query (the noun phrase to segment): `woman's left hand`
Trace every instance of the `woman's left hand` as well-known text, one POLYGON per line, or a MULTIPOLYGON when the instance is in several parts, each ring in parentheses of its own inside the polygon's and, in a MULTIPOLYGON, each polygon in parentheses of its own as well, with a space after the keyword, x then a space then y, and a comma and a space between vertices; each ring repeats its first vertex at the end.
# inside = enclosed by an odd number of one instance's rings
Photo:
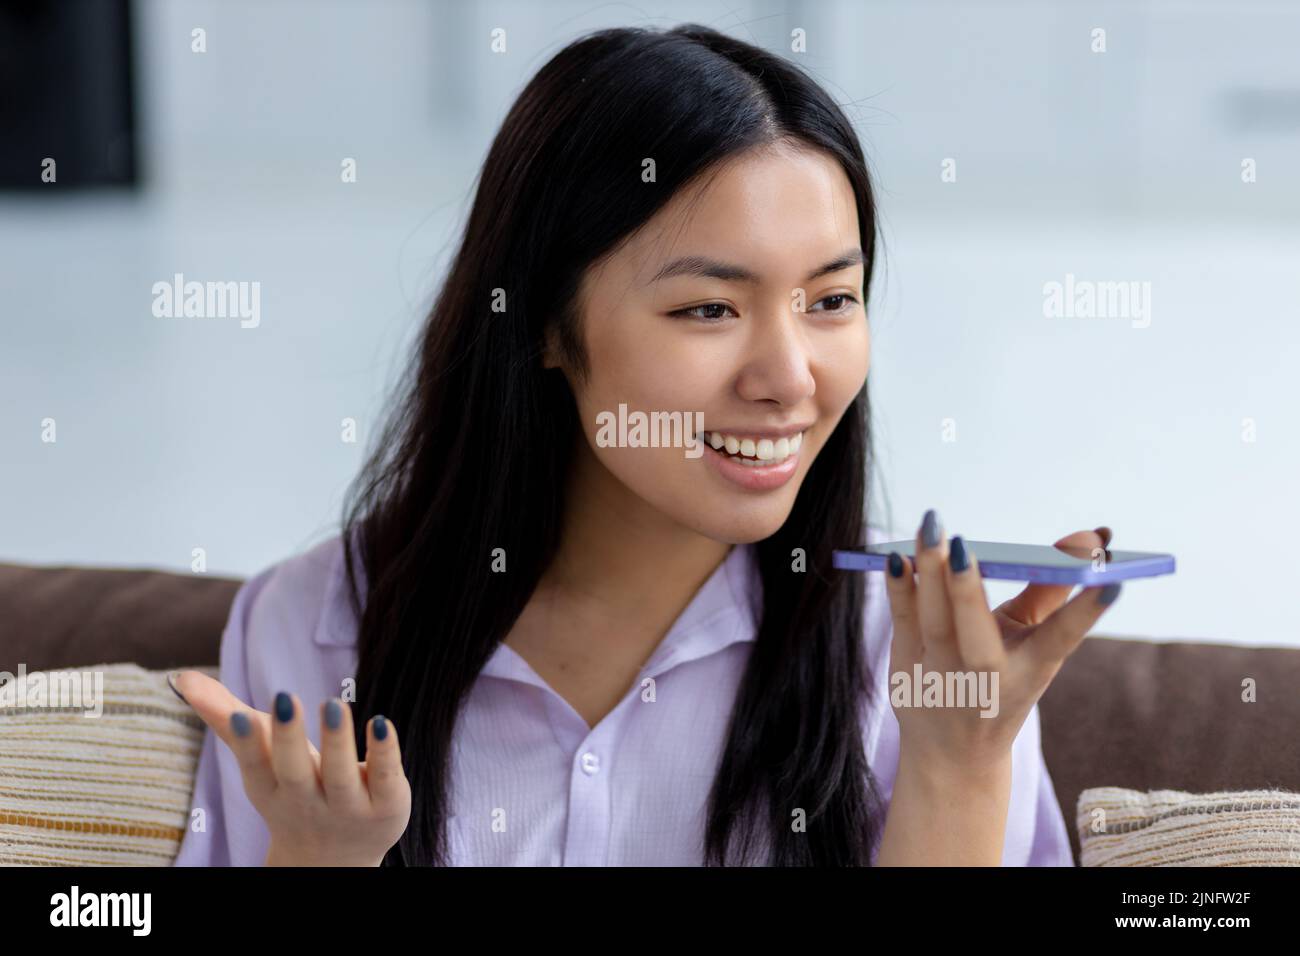
MULTIPOLYGON (((1001 604, 992 612, 1000 627, 1004 641, 1009 649, 1027 638, 1035 628, 1065 603, 1073 586, 1031 584, 1015 597, 1001 604)), ((1104 526, 1090 531, 1078 531, 1056 541, 1054 547, 1086 549, 1095 554, 1099 550, 1104 553, 1105 559, 1109 560, 1108 548, 1112 537, 1111 529, 1104 526)))
MULTIPOLYGON (((1069 601, 1070 586, 1030 585, 1014 598, 990 610, 978 566, 978 557, 960 544, 950 543, 936 519, 929 519, 934 528, 918 530, 915 562, 898 555, 886 577, 895 631, 890 664, 891 699, 898 674, 912 680, 918 663, 923 676, 938 671, 946 687, 948 674, 981 672, 994 689, 993 706, 911 706, 910 693, 893 709, 900 726, 900 752, 912 763, 946 775, 980 775, 986 768, 1007 766, 1012 745, 1029 713, 1059 669, 1117 594, 1118 586, 1085 589, 1069 601)), ((1067 547, 1104 548, 1109 542, 1108 530, 1073 533, 1056 543, 1067 547)))

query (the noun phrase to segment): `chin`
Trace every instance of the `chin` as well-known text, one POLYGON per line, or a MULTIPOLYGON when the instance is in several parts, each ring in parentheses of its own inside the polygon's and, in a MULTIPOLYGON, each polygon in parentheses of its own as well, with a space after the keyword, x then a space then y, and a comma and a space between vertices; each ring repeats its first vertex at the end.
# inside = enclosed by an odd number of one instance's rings
POLYGON ((688 522, 697 532, 713 540, 728 544, 752 544, 770 537, 784 525, 792 509, 793 499, 788 503, 771 503, 756 507, 729 509, 730 513, 720 510, 713 510, 706 516, 698 516, 697 520, 688 522))

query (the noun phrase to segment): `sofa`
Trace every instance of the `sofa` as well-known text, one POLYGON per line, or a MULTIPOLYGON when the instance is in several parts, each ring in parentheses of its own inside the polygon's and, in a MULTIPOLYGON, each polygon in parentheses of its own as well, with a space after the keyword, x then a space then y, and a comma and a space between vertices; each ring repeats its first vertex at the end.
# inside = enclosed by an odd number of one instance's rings
MULTIPOLYGON (((1065 664, 1040 703, 1044 755, 1069 827, 1076 863, 1081 851, 1076 825, 1081 793, 1090 788, 1105 787, 1193 792, 1260 790, 1300 793, 1300 649, 1180 642, 1154 642, 1133 637, 1093 634, 1065 664)), ((154 570, 0 564, 0 672, 16 673, 20 662, 28 672, 85 667, 98 663, 128 662, 147 672, 216 664, 222 631, 239 579, 154 570)))

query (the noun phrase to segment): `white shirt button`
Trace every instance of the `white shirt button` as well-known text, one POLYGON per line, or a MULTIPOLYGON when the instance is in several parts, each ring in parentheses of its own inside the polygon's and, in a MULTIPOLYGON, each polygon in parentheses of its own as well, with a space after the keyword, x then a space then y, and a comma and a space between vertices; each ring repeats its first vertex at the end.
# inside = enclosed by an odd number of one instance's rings
POLYGON ((597 755, 591 752, 586 752, 581 755, 581 767, 584 773, 590 776, 595 775, 599 770, 599 759, 597 755))

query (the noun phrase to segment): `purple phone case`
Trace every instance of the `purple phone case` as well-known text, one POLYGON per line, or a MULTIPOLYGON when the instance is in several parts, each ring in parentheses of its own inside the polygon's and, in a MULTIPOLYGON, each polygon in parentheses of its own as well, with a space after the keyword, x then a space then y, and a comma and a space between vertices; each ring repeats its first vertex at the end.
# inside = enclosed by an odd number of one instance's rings
MULTIPOLYGON (((1172 554, 1127 551, 1111 552, 1125 557, 1110 561, 1103 570, 1095 569, 1090 562, 1073 567, 1056 567, 1015 562, 986 560, 980 556, 981 547, 998 543, 967 540, 966 545, 977 557, 981 576, 985 578, 1026 581, 1034 583, 1093 586, 1117 581, 1175 573, 1175 558, 1172 554)), ((866 572, 885 569, 889 551, 896 551, 911 558, 915 543, 909 540, 890 542, 873 546, 883 554, 857 550, 833 550, 833 568, 866 572)))

